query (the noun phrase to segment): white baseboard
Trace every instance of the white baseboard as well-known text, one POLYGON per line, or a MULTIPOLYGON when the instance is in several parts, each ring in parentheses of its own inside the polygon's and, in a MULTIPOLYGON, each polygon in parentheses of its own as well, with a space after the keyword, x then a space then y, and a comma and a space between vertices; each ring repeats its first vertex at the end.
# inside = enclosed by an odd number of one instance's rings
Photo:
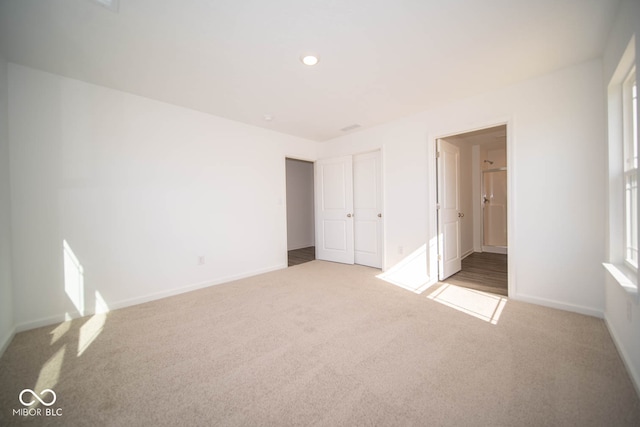
POLYGON ((501 254, 508 254, 508 248, 503 246, 482 246, 482 252, 492 253, 501 254))
MULTIPOLYGON (((55 324, 63 322, 70 319, 66 318, 68 314, 62 314, 60 315, 55 315, 30 321, 23 322, 15 326, 16 333, 25 331, 41 327, 55 324)), ((71 314, 71 318, 77 318, 82 317, 78 314, 71 314)), ((86 314, 89 315, 89 313, 86 314)))
POLYGON ((290 247, 287 249, 288 251, 301 249, 315 246, 315 243, 310 243, 312 244, 292 245, 294 246, 290 247))
POLYGON ((461 259, 464 259, 474 253, 474 251, 475 250, 471 249, 462 254, 461 259))
POLYGON ((2 338, 2 341, 0 341, 0 357, 2 356, 14 337, 16 333, 16 328, 14 327, 13 329, 9 331, 8 335, 2 338))
POLYGON ((605 324, 608 330, 625 366, 634 386, 639 398, 640 398, 640 372, 637 371, 634 366, 631 358, 628 354, 619 337, 616 331, 612 326, 607 317, 605 313, 604 318, 605 324))
MULTIPOLYGON (((201 282, 177 288, 170 289, 137 297, 109 303, 109 311, 119 309, 173 296, 200 289, 266 273, 282 269, 287 267, 285 263, 249 272, 201 282)), ((20 332, 44 326, 52 325, 63 322, 67 320, 94 315, 95 311, 87 311, 83 317, 78 311, 70 313, 65 313, 38 319, 21 323, 15 327, 15 332, 20 332)))
POLYGON ((237 280, 262 274, 281 269, 286 268, 287 264, 282 264, 245 273, 223 277, 218 279, 205 281, 185 286, 129 299, 116 302, 109 305, 110 310, 136 305, 168 297, 173 296, 192 291, 237 280))
POLYGON ((599 318, 604 318, 603 310, 594 308, 588 307, 552 300, 520 294, 513 295, 509 294, 509 299, 535 304, 548 307, 577 313, 599 318))

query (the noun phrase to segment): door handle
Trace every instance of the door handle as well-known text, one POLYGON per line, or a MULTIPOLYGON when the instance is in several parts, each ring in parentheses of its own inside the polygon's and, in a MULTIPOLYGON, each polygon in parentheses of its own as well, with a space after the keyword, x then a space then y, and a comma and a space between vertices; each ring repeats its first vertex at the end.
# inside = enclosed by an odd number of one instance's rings
POLYGON ((464 213, 460 213, 459 211, 458 216, 459 218, 464 217, 464 213))
POLYGON ((383 214, 379 213, 376 215, 380 218, 383 216, 381 215, 383 214))
POLYGON ((350 214, 349 212, 347 215, 348 218, 351 218, 352 216, 351 212, 350 214))

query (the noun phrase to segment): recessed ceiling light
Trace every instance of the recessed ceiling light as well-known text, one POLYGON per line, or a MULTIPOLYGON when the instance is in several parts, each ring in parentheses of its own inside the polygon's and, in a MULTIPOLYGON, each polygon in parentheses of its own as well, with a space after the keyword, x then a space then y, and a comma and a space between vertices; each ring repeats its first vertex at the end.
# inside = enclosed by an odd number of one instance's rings
POLYGON ((301 58, 302 63, 308 66, 312 66, 316 65, 319 61, 319 57, 316 55, 306 54, 308 55, 303 55, 301 58))
POLYGON ((264 114, 263 117, 264 120, 269 122, 273 120, 273 116, 270 114, 264 114))

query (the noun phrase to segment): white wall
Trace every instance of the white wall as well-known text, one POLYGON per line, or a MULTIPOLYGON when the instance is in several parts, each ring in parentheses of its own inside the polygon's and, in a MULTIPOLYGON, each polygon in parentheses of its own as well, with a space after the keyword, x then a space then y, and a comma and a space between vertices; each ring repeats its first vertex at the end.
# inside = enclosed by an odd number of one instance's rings
POLYGON ((14 328, 12 284, 11 273, 11 255, 10 178, 9 146, 8 129, 8 64, 0 54, 0 356, 8 344, 13 335, 14 328))
POLYGON ((314 216, 314 167, 313 163, 294 159, 286 159, 286 170, 287 184, 286 188, 287 218, 287 242, 288 250, 291 250, 314 246, 315 235, 314 216))
MULTIPOLYGON (((605 283, 605 299, 604 316, 610 331, 640 395, 640 308, 638 298, 631 295, 607 274, 605 283)), ((636 41, 636 50, 635 54, 636 70, 640 70, 640 45, 639 41, 640 33, 640 2, 633 0, 623 0, 621 4, 607 43, 604 55, 604 85, 606 89, 631 38, 635 33, 636 41)), ((614 220, 610 231, 614 233, 620 233, 619 223, 623 220, 620 216, 619 221, 614 220)), ((607 241, 620 242, 615 236, 607 236, 607 241)), ((619 248, 611 248, 611 252, 621 252, 621 244, 619 248)), ((601 244, 606 246, 605 240, 601 244)))
MULTIPOLYGON (((66 242, 82 267, 85 313, 90 313, 101 298, 111 308, 144 301, 235 278, 286 267, 285 156, 315 159, 316 143, 151 100, 9 63, 9 137, 11 148, 15 320, 19 330, 64 319, 65 313, 82 312, 76 283, 65 278, 62 242, 66 242), (200 255, 205 257, 205 265, 198 265, 200 255)), ((67 263, 73 274, 78 275, 78 269, 67 263)))
POLYGON ((601 61, 593 60, 512 86, 457 102, 370 129, 354 133, 322 144, 320 155, 324 157, 359 152, 384 147, 385 161, 384 165, 386 250, 387 266, 393 266, 404 258, 396 249, 400 246, 413 250, 425 245, 429 250, 430 279, 435 280, 433 242, 435 235, 433 181, 435 160, 432 149, 435 138, 499 124, 508 123, 509 181, 511 185, 509 251, 510 297, 600 316, 604 305, 602 286, 604 275, 602 270, 605 208, 605 119, 601 61))

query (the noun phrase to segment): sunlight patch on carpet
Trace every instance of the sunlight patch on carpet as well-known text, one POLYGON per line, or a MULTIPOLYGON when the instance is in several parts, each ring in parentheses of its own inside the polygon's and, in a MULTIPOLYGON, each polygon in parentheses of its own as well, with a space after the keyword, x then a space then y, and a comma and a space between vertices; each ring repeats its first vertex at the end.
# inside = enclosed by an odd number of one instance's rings
POLYGON ((465 288, 446 283, 444 283, 428 296, 428 298, 439 303, 495 325, 497 324, 501 314, 507 302, 507 298, 502 297, 498 295, 465 288))
MULTIPOLYGON (((45 362, 40 370, 36 383, 33 389, 38 394, 42 392, 43 390, 52 389, 57 385, 59 381, 63 363, 66 349, 66 345, 64 345, 57 351, 45 362)), ((33 407, 37 407, 39 403, 37 400, 33 407)))
POLYGON ((80 327, 79 334, 78 350, 77 357, 81 356, 86 350, 95 340, 101 333, 103 331, 107 316, 110 310, 106 302, 99 291, 95 291, 95 314, 84 324, 80 327))
POLYGON ((376 277, 389 283, 402 288, 419 294, 430 287, 429 278, 427 274, 427 249, 426 244, 424 244, 401 261, 383 273, 376 276, 376 277))
POLYGON ((60 324, 50 332, 51 337, 52 336, 50 345, 54 344, 68 332, 71 326, 70 322, 65 321, 60 324))
POLYGON ((79 335, 78 350, 77 357, 81 356, 86 350, 100 334, 103 330, 107 315, 106 313, 100 313, 93 316, 84 324, 80 327, 79 335))

